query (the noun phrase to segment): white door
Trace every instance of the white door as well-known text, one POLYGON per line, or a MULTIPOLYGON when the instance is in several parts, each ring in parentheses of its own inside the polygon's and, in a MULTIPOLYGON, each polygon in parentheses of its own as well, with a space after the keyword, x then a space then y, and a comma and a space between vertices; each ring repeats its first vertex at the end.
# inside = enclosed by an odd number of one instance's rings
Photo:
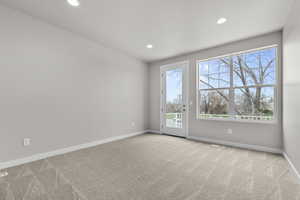
POLYGON ((188 62, 182 62, 169 65, 162 66, 160 71, 161 73, 161 121, 161 126, 160 131, 163 133, 177 136, 186 137, 187 129, 188 108, 187 104, 188 100, 187 98, 188 84, 188 62))

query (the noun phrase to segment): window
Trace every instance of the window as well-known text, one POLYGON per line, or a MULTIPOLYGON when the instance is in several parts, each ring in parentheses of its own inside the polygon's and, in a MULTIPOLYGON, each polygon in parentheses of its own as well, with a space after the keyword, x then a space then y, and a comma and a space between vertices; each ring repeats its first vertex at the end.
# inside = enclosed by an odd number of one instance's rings
POLYGON ((277 60, 277 46, 269 47, 221 57, 199 61, 197 62, 198 74, 198 101, 198 118, 203 119, 216 119, 251 120, 261 121, 274 120, 276 115, 276 96, 277 82, 276 78, 277 60))

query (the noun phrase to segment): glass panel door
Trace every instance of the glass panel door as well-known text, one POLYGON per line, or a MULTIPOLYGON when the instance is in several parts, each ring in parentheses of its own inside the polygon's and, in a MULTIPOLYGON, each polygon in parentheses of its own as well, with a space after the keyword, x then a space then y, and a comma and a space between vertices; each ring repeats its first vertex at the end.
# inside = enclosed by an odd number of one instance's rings
POLYGON ((186 135, 187 112, 186 105, 187 99, 186 95, 187 85, 186 80, 187 82, 187 71, 188 63, 181 63, 179 64, 175 64, 161 67, 161 90, 162 88, 161 95, 161 132, 168 134, 185 137, 186 135))

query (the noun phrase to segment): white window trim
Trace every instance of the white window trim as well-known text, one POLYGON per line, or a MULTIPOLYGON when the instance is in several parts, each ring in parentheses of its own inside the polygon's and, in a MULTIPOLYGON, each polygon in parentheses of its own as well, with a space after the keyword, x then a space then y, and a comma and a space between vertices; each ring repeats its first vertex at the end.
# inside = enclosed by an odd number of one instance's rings
MULTIPOLYGON (((280 89, 279 84, 280 84, 279 79, 280 75, 279 62, 280 61, 278 51, 279 51, 278 47, 279 47, 278 43, 273 45, 265 46, 257 48, 246 50, 235 52, 230 53, 217 56, 211 57, 204 59, 197 59, 196 62, 196 118, 197 120, 206 121, 212 121, 231 122, 242 123, 273 124, 277 124, 279 119, 279 108, 280 104, 279 89, 280 89), (270 48, 276 48, 276 56, 275 54, 276 60, 276 67, 275 65, 276 73, 276 80, 275 84, 265 84, 271 86, 275 88, 274 95, 275 99, 274 100, 274 116, 273 120, 258 120, 238 119, 233 119, 213 117, 211 118, 204 118, 200 117, 199 113, 200 113, 199 93, 200 89, 199 84, 199 69, 198 64, 201 62, 226 57, 243 54, 256 51, 267 49, 269 49, 270 48)), ((210 89, 213 90, 215 89, 210 89)))

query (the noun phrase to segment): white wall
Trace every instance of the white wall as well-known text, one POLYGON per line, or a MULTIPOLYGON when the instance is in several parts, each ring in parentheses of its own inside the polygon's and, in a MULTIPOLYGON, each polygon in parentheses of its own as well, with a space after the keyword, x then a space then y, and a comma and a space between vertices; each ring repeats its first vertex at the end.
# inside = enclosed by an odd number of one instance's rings
MULTIPOLYGON (((282 149, 282 129, 281 106, 281 85, 279 85, 279 118, 278 123, 274 124, 248 123, 233 122, 198 120, 196 118, 196 69, 196 59, 204 59, 225 54, 276 44, 278 44, 279 56, 279 74, 281 74, 281 45, 282 33, 280 32, 273 33, 240 41, 201 51, 156 62, 150 64, 150 81, 150 105, 149 109, 150 115, 149 128, 153 130, 159 130, 160 126, 160 116, 159 112, 160 102, 160 66, 186 60, 190 61, 190 83, 189 98, 193 103, 189 118, 189 135, 195 137, 204 137, 209 139, 229 141, 230 142, 240 143, 254 145, 258 145, 278 149, 282 149), (228 128, 233 128, 233 134, 226 134, 228 128)), ((279 81, 281 84, 281 77, 279 77, 279 81)))
POLYGON ((147 123, 148 67, 143 63, 114 50, 97 45, 93 42, 85 39, 70 32, 62 30, 19 12, 0 6, 0 123, 0 162, 6 161, 79 144, 144 130, 148 128, 147 123), (26 148, 22 147, 22 139, 28 137, 32 139, 32 145, 26 148), (135 122, 136 126, 132 127, 131 122, 135 122))
POLYGON ((296 0, 291 14, 288 19, 287 24, 284 29, 283 38, 283 56, 284 60, 283 65, 283 83, 284 87, 283 92, 284 99, 283 100, 283 124, 284 148, 286 152, 295 166, 300 173, 300 121, 299 117, 300 109, 300 67, 300 17, 299 19, 300 2, 296 0))

